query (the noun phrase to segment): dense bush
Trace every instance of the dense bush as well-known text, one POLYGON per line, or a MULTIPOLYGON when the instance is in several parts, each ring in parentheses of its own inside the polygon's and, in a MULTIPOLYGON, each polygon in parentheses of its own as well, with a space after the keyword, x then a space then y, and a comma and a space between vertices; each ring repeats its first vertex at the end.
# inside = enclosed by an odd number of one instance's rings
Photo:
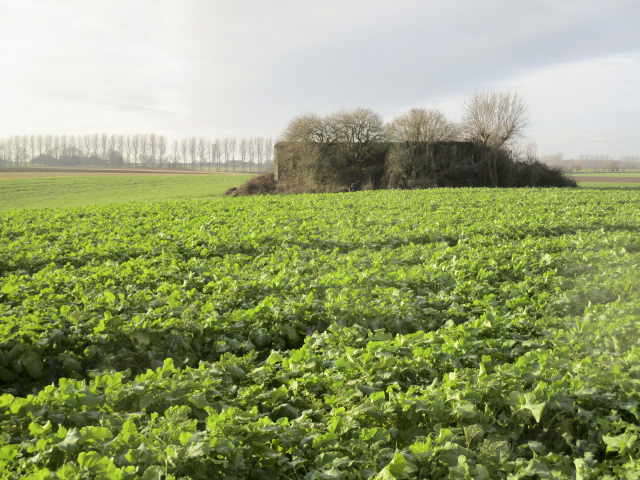
POLYGON ((550 167, 531 157, 520 158, 509 149, 476 145, 470 142, 443 141, 439 142, 364 142, 360 143, 282 142, 276 145, 276 174, 270 191, 254 188, 251 183, 237 190, 233 195, 272 193, 324 192, 395 188, 402 189, 414 189, 434 187, 575 187, 576 183, 565 176, 560 170, 550 167))
POLYGON ((385 126, 381 116, 369 109, 358 108, 352 111, 341 111, 323 116, 307 114, 294 118, 288 125, 275 149, 275 190, 287 193, 345 191, 389 188, 408 189, 435 187, 547 187, 576 186, 575 182, 567 178, 559 171, 542 164, 529 152, 524 158, 516 151, 529 121, 528 107, 522 98, 512 92, 477 92, 465 104, 465 116, 461 124, 451 123, 440 111, 414 108, 385 126))
POLYGON ((277 186, 273 172, 267 174, 261 175, 254 178, 237 188, 235 187, 228 189, 225 193, 226 196, 261 195, 276 193, 276 186, 277 186))

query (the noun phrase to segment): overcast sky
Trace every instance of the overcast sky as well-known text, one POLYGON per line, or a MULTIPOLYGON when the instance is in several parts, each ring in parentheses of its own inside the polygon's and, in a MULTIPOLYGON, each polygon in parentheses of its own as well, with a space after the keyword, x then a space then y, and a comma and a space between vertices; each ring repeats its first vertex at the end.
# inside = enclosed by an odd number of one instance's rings
POLYGON ((173 138, 188 136, 278 136, 292 117, 306 112, 327 113, 342 109, 370 106, 388 120, 412 107, 440 108, 451 120, 461 119, 463 100, 478 89, 516 90, 528 101, 533 119, 529 134, 541 155, 563 152, 569 157, 581 154, 640 155, 640 0, 481 0, 320 0, 0 0, 0 137, 16 134, 157 133, 173 138))

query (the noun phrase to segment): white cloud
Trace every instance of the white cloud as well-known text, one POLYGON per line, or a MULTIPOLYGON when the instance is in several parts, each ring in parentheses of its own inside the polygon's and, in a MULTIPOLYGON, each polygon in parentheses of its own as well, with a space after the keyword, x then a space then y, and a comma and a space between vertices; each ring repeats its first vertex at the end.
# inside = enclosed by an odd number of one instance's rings
POLYGON ((640 125, 640 92, 637 87, 637 80, 640 76, 640 51, 633 53, 620 54, 540 69, 512 80, 526 96, 531 107, 534 123, 530 134, 537 141, 541 154, 562 151, 568 156, 587 154, 607 153, 616 156, 639 154, 638 134, 640 125))
MULTIPOLYGON (((171 135, 277 135, 291 117, 305 111, 323 112, 359 106, 371 107, 390 117, 412 106, 437 106, 453 117, 459 115, 461 99, 477 88, 514 86, 528 98, 536 117, 535 133, 541 149, 554 148, 563 141, 584 142, 585 123, 575 119, 604 111, 600 98, 608 97, 607 105, 626 103, 631 114, 637 113, 637 98, 632 96, 628 70, 637 71, 637 55, 632 53, 639 43, 640 4, 635 0, 608 2, 589 0, 504 2, 500 0, 445 2, 414 0, 327 0, 322 2, 235 0, 116 0, 105 2, 30 0, 26 2, 0 0, 0 72, 0 136, 16 133, 66 133, 155 131, 171 135), (615 65, 601 63, 610 57, 615 65), (620 63, 625 57, 632 65, 620 63)), ((596 119, 589 126, 610 138, 615 111, 606 125, 596 119)), ((616 139, 631 124, 625 119, 616 139)), ((596 144, 614 148, 616 140, 596 144)), ((575 145, 566 145, 559 149, 570 151, 575 145)))

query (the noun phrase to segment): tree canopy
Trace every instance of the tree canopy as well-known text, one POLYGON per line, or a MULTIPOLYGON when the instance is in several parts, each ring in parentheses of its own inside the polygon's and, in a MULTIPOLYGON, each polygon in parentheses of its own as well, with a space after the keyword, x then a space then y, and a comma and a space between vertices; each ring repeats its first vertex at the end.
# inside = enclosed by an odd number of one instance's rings
POLYGON ((470 96, 464 103, 464 114, 462 122, 462 133, 465 139, 486 147, 502 148, 523 137, 524 133, 530 122, 530 114, 528 106, 525 100, 515 92, 491 91, 479 91, 470 96))

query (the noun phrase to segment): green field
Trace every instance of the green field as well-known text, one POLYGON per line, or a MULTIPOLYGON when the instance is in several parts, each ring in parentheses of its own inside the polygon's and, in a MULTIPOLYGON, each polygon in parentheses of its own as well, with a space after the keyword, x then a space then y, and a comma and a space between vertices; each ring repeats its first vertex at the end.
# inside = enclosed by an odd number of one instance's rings
POLYGON ((0 478, 135 478, 432 479, 637 478, 640 470, 640 190, 581 188, 577 189, 444 189, 232 198, 101 205, 70 209, 25 209, 0 212, 0 478))
POLYGON ((598 188, 610 188, 633 189, 640 189, 640 172, 587 172, 583 173, 580 172, 569 175, 578 180, 579 187, 598 188))
POLYGON ((581 176, 592 176, 601 177, 599 176, 608 177, 615 177, 636 178, 640 178, 640 172, 575 172, 570 175, 581 176))
POLYGON ((587 188, 610 189, 640 189, 640 182, 617 182, 613 181, 599 182, 592 181, 588 182, 578 182, 579 187, 587 188))
POLYGON ((50 177, 0 178, 0 210, 9 210, 19 208, 49 208, 72 207, 114 203, 145 202, 207 198, 219 196, 230 187, 236 187, 250 179, 254 175, 205 175, 181 174, 175 175, 165 174, 159 175, 131 174, 125 175, 50 177))

